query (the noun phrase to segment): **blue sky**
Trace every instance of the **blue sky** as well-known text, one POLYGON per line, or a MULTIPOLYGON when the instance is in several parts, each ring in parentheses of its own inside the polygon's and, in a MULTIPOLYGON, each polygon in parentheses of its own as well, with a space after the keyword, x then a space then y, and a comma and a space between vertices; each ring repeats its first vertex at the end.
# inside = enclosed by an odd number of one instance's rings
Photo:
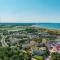
POLYGON ((0 0, 0 22, 58 22, 59 24, 60 20, 60 0, 0 0))

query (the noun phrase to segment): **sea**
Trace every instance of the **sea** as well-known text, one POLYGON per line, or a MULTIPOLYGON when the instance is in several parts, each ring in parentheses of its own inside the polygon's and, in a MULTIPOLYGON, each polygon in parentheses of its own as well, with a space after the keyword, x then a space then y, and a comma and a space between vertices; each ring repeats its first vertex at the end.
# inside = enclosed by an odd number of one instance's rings
POLYGON ((6 26, 10 25, 15 26, 34 26, 43 28, 54 29, 60 30, 60 23, 0 23, 0 26, 5 26, 6 24, 6 26))

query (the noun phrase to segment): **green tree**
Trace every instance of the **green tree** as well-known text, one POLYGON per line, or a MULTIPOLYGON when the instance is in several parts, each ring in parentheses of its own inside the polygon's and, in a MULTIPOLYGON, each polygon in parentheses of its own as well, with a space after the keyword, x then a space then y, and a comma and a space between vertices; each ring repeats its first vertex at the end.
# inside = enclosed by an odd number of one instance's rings
POLYGON ((52 53, 51 55, 51 59, 54 60, 60 60, 60 54, 56 53, 52 53))

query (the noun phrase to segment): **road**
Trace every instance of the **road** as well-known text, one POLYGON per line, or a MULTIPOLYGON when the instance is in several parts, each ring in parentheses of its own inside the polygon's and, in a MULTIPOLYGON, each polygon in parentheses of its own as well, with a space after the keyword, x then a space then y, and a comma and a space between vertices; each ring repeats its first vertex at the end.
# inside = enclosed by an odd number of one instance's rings
POLYGON ((44 60, 51 60, 51 56, 49 56, 44 60))
POLYGON ((8 46, 6 42, 5 43, 5 39, 7 36, 2 35, 2 37, 1 42, 3 47, 4 47, 8 46))

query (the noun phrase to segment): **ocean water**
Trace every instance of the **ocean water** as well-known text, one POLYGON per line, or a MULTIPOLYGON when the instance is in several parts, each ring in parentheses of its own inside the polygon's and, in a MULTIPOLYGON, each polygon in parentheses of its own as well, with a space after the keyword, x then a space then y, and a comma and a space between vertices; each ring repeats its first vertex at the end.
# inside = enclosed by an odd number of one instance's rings
POLYGON ((53 29, 55 29, 60 30, 60 23, 40 23, 36 24, 36 26, 44 28, 53 29))
POLYGON ((0 23, 0 26, 5 26, 9 25, 16 26, 29 26, 37 24, 35 23, 0 23))
POLYGON ((8 26, 7 25, 20 26, 32 26, 33 25, 39 27, 51 29, 59 29, 60 31, 60 23, 0 23, 0 26, 6 26, 4 25, 8 26))

